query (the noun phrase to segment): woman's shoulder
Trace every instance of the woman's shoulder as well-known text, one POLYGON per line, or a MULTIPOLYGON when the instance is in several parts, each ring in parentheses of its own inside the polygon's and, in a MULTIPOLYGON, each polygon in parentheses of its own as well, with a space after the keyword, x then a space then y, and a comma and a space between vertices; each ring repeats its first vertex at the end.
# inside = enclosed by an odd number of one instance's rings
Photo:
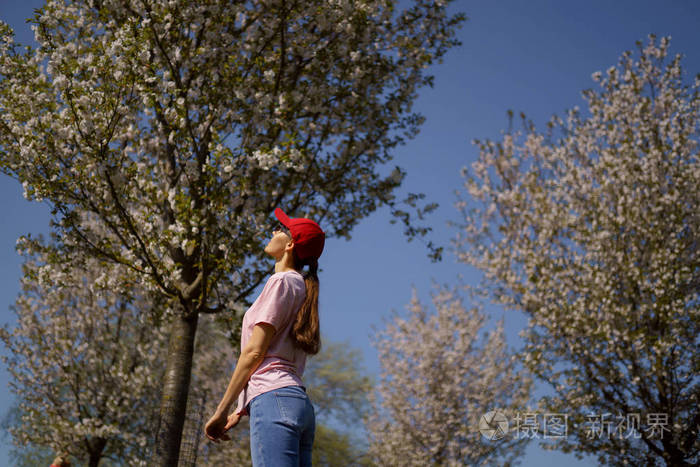
POLYGON ((302 274, 295 270, 285 271, 275 273, 270 276, 267 283, 284 283, 285 285, 300 286, 305 287, 305 283, 304 278, 302 274))
POLYGON ((270 279, 280 280, 282 279, 286 280, 290 279, 292 280, 299 279, 303 280, 303 275, 295 270, 291 270, 287 271, 283 271, 275 273, 270 276, 270 279))
POLYGON ((293 296, 294 300, 306 294, 306 284, 302 275, 296 271, 283 271, 271 275, 266 284, 264 289, 268 291, 267 294, 263 291, 263 295, 270 295, 277 296, 284 295, 291 299, 293 296))

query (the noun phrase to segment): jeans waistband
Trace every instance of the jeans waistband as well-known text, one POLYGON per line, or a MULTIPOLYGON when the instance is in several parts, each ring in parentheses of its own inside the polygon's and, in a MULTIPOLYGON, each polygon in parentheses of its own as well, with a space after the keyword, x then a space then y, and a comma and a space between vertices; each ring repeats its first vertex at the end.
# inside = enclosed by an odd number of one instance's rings
POLYGON ((297 385, 289 385, 291 386, 286 386, 279 388, 277 388, 277 390, 286 389, 298 388, 304 390, 302 391, 306 392, 306 387, 302 385, 303 386, 297 385))

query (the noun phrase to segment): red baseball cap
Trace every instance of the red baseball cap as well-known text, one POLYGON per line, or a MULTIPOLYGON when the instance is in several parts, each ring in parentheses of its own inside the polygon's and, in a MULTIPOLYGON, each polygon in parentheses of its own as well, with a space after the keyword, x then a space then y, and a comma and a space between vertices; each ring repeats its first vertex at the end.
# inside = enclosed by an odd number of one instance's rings
POLYGON ((305 218, 289 218, 280 208, 276 208, 274 213, 278 220, 288 229, 292 236, 292 241, 294 242, 296 255, 301 260, 309 258, 319 258, 323 250, 325 242, 325 234, 318 224, 312 220, 305 218))

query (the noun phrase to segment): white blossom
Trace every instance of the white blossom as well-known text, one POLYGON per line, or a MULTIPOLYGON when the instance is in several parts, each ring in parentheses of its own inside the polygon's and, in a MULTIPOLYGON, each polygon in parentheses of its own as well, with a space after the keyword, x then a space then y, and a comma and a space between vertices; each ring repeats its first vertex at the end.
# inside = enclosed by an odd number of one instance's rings
POLYGON ((478 141, 479 157, 465 174, 465 191, 471 196, 456 203, 464 218, 456 243, 460 260, 485 272, 484 288, 491 291, 497 303, 526 312, 530 317, 523 360, 531 372, 550 384, 556 395, 541 401, 541 412, 566 413, 580 424, 556 447, 598 455, 601 464, 620 465, 689 465, 697 462, 697 431, 698 407, 697 362, 699 357, 700 315, 698 306, 700 217, 700 162, 698 158, 698 130, 700 126, 699 84, 685 85, 679 56, 668 57, 668 40, 651 36, 646 47, 639 43, 638 60, 625 51, 617 65, 592 75, 601 88, 584 91, 588 112, 569 111, 565 119, 552 117, 552 135, 547 137, 531 127, 522 133, 504 135, 502 142, 478 141), (649 413, 667 413, 669 421, 664 439, 651 439, 643 429, 640 436, 586 436, 585 424, 588 414, 640 414, 643 425, 649 413))
POLYGON ((414 288, 407 316, 402 318, 395 313, 384 329, 374 339, 381 365, 381 374, 376 393, 371 395, 372 407, 367 423, 371 437, 370 454, 378 465, 424 466, 429 465, 482 465, 482 462, 500 465, 521 455, 526 440, 510 437, 493 442, 482 437, 478 430, 479 419, 491 410, 498 410, 510 418, 519 410, 525 409, 531 385, 529 378, 517 371, 505 346, 502 323, 480 340, 486 318, 476 306, 467 310, 454 290, 438 289, 433 296, 434 311, 429 311, 418 299, 414 288))
MULTIPOLYGON (((36 254, 25 262, 21 293, 16 302, 17 323, 13 329, 0 329, 0 336, 10 355, 3 358, 12 377, 10 385, 17 400, 15 410, 23 417, 9 428, 13 443, 20 451, 30 446, 46 446, 57 452, 66 451, 73 458, 85 463, 91 458, 118 458, 130 465, 143 465, 153 444, 152 437, 159 401, 157 397, 165 354, 166 335, 163 328, 153 327, 150 312, 143 313, 143 306, 151 306, 142 291, 132 282, 126 295, 111 292, 112 284, 106 280, 104 266, 94 259, 76 267, 59 263, 42 265, 42 258, 36 254)), ((128 276, 113 269, 110 274, 128 282, 128 276)))

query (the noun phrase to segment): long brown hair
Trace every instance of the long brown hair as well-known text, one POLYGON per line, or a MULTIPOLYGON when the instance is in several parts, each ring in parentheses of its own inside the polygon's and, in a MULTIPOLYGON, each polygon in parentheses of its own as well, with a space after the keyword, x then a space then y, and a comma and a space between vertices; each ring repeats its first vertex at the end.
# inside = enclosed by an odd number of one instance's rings
POLYGON ((293 325, 291 335, 294 345, 303 350, 308 354, 314 355, 319 352, 321 344, 318 306, 319 286, 319 282, 317 274, 318 266, 318 262, 316 258, 310 258, 302 260, 298 259, 294 250, 292 250, 295 269, 301 272, 302 268, 307 264, 308 270, 302 273, 306 286, 306 296, 304 302, 297 314, 296 319, 293 325))

